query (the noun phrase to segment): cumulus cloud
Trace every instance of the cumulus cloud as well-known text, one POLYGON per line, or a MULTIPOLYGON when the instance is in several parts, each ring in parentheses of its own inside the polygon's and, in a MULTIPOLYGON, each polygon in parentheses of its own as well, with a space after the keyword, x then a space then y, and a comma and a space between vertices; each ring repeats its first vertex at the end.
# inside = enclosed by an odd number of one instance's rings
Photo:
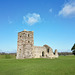
POLYGON ((30 14, 30 13, 25 16, 23 16, 23 21, 24 25, 26 22, 28 25, 32 25, 40 21, 40 19, 41 19, 39 14, 34 13, 30 14))
POLYGON ((49 9, 49 12, 52 13, 52 9, 53 8, 49 9))
POLYGON ((59 17, 61 15, 65 17, 69 16, 74 17, 75 17, 75 1, 71 1, 71 2, 66 3, 63 7, 59 12, 59 17))

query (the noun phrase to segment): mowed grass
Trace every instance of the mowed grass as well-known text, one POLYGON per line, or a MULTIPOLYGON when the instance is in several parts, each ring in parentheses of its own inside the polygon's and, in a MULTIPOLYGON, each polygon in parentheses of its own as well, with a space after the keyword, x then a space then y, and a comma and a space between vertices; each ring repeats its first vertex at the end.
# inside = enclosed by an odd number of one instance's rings
POLYGON ((34 59, 20 59, 22 60, 18 59, 20 60, 13 58, 7 59, 3 58, 0 58, 0 75, 75 75, 75 56, 61 56, 57 59, 48 59, 44 58, 34 59))

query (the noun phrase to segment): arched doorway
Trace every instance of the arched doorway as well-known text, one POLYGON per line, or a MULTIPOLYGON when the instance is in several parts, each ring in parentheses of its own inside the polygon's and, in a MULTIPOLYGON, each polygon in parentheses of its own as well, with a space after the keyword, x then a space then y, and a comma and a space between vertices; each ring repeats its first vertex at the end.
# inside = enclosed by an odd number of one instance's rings
POLYGON ((42 55, 44 58, 44 52, 43 50, 42 55))

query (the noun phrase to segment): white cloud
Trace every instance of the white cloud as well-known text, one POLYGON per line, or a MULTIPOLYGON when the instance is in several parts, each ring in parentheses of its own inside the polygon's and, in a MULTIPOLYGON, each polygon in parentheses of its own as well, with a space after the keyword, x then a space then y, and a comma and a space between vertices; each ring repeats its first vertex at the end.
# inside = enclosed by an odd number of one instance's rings
POLYGON ((53 8, 49 9, 49 12, 52 13, 52 9, 53 8))
POLYGON ((28 25, 32 25, 40 21, 40 19, 41 19, 39 14, 34 13, 30 14, 30 13, 25 16, 23 16, 23 21, 24 19, 23 23, 27 23, 28 25))
POLYGON ((59 17, 61 15, 65 17, 69 16, 74 17, 75 17, 75 1, 71 1, 71 2, 66 3, 63 8, 59 11, 59 17))

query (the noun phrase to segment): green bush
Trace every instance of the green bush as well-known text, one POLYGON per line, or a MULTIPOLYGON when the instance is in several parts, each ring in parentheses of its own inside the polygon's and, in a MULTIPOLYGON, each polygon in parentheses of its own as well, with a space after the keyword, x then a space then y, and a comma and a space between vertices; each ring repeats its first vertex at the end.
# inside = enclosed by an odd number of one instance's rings
POLYGON ((6 54, 5 57, 5 59, 10 59, 11 58, 10 54, 6 54))

